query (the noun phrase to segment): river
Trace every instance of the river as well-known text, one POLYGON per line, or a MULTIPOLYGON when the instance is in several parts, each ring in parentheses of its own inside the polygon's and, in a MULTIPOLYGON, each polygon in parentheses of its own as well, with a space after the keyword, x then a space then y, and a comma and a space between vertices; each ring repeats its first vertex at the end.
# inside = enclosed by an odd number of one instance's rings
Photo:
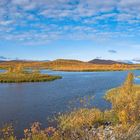
MULTIPOLYGON (((103 99, 104 94, 105 95, 106 91, 110 89, 121 85, 125 79, 127 75, 128 71, 108 72, 65 72, 53 71, 43 70, 40 72, 54 75, 58 75, 62 76, 62 79, 56 80, 51 82, 33 83, 24 83, 14 84, 10 83, 10 84, 4 83, 6 84, 0 84, 0 126, 5 123, 9 123, 11 122, 15 125, 17 134, 20 135, 23 133, 23 129, 30 126, 34 121, 39 121, 45 126, 51 125, 49 121, 48 122, 48 117, 51 118, 56 115, 60 112, 67 112, 75 108, 82 107, 86 104, 81 104, 80 99, 87 99, 88 102, 87 107, 97 107, 103 110, 111 108, 111 104, 103 99), (89 99, 89 97, 93 97, 94 96, 93 100, 89 99)), ((135 75, 140 75, 140 71, 134 70, 135 75)), ((140 80, 136 79, 135 82, 140 84, 140 80)))

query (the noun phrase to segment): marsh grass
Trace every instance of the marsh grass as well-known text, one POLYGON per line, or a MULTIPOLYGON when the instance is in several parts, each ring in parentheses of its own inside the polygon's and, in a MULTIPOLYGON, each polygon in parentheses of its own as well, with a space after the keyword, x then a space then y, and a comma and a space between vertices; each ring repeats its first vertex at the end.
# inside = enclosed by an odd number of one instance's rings
MULTIPOLYGON (((135 85, 133 82, 134 77, 132 73, 129 73, 124 83, 120 87, 109 90, 106 95, 105 98, 112 103, 112 107, 110 110, 102 111, 98 110, 100 109, 93 109, 95 108, 90 109, 86 108, 76 110, 67 114, 61 115, 59 118, 59 126, 64 132, 66 134, 65 137, 70 137, 78 134, 78 136, 82 138, 85 134, 87 136, 90 129, 95 127, 99 128, 103 126, 108 122, 110 122, 113 132, 115 136, 114 137, 118 139, 124 139, 129 137, 130 139, 130 134, 132 134, 132 130, 135 131, 133 128, 138 126, 140 122, 140 87, 139 85, 135 85), (84 133, 86 127, 87 131, 88 129, 87 133, 84 133), (84 135, 82 135, 83 132, 84 135)), ((101 130, 104 131, 104 129, 101 130)), ((139 137, 140 139, 140 134, 139 137)), ((75 139, 77 138, 72 138, 75 139)))
POLYGON ((121 87, 115 88, 111 90, 108 91, 105 97, 106 99, 112 103, 112 113, 113 111, 115 115, 118 119, 118 122, 124 124, 130 124, 139 123, 140 121, 140 86, 133 83, 133 79, 134 77, 132 73, 129 73, 129 74, 125 82, 121 87))
POLYGON ((59 123, 62 130, 78 129, 84 126, 91 126, 96 122, 102 122, 103 115, 101 111, 97 109, 93 108, 93 109, 82 108, 84 109, 80 109, 67 114, 61 115, 59 118, 59 122, 61 123, 59 123))
POLYGON ((3 73, 0 73, 0 83, 15 83, 30 82, 42 82, 51 81, 62 78, 59 76, 54 76, 45 74, 41 74, 38 70, 34 70, 30 72, 24 71, 22 67, 23 66, 18 66, 16 67, 11 67, 8 69, 9 70, 3 73))
POLYGON ((62 78, 59 76, 41 75, 43 74, 20 74, 8 73, 8 74, 6 73, 4 74, 0 74, 0 82, 3 83, 14 83, 29 82, 42 82, 51 81, 62 78))

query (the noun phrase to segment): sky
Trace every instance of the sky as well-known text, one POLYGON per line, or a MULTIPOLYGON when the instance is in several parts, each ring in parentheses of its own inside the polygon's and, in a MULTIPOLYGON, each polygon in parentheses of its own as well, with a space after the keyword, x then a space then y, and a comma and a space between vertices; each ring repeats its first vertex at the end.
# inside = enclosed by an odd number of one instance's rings
POLYGON ((0 0, 0 59, 17 59, 40 60, 51 60, 63 58, 66 59, 77 59, 81 60, 86 61, 97 58, 103 59, 122 60, 132 60, 136 62, 140 62, 140 0, 0 0))

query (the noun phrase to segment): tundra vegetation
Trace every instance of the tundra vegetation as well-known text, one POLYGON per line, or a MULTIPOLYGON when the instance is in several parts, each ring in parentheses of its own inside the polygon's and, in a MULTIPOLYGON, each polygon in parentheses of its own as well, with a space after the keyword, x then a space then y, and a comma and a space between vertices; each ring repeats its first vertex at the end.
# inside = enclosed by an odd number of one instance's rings
POLYGON ((13 83, 28 82, 41 82, 50 81, 62 78, 59 76, 53 76, 45 74, 42 74, 38 71, 40 70, 32 70, 31 72, 27 71, 25 71, 23 66, 20 64, 17 65, 12 67, 11 65, 8 69, 7 67, 7 71, 3 73, 0 73, 0 83, 13 83))
MULTIPOLYGON (((34 123, 29 129, 25 129, 24 132, 24 136, 23 140, 113 140, 111 139, 118 140, 139 140, 140 138, 140 87, 139 85, 135 85, 133 81, 135 76, 131 73, 129 73, 124 83, 119 87, 109 90, 106 95, 105 98, 112 103, 112 108, 109 110, 102 111, 98 109, 94 108, 89 109, 87 108, 82 108, 66 114, 61 114, 58 118, 58 126, 57 128, 49 127, 45 129, 41 129, 41 124, 37 122, 34 123)), ((1 140, 15 140, 17 139, 13 132, 13 128, 10 124, 10 126, 6 126, 1 129, 1 140)))
POLYGON ((87 62, 80 61, 76 60, 71 60, 59 59, 57 60, 45 62, 37 61, 15 61, 1 62, 0 64, 0 68, 6 69, 10 67, 11 66, 16 66, 17 64, 21 64, 25 67, 23 68, 33 68, 44 69, 48 69, 62 71, 116 71, 129 70, 140 69, 140 65, 138 64, 123 64, 118 63, 114 64, 95 64, 87 62))

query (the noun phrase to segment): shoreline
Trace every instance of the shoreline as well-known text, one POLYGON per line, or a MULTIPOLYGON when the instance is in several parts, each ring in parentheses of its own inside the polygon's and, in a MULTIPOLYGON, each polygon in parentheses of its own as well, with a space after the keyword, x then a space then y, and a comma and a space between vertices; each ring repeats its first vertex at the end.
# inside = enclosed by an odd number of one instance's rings
POLYGON ((53 81, 58 79, 62 79, 62 77, 60 76, 56 76, 45 74, 39 74, 41 73, 37 74, 34 74, 30 73, 32 74, 27 73, 29 74, 25 73, 27 74, 19 73, 21 74, 17 73, 16 74, 10 73, 0 73, 0 83, 28 83, 43 82, 48 82, 53 81))

